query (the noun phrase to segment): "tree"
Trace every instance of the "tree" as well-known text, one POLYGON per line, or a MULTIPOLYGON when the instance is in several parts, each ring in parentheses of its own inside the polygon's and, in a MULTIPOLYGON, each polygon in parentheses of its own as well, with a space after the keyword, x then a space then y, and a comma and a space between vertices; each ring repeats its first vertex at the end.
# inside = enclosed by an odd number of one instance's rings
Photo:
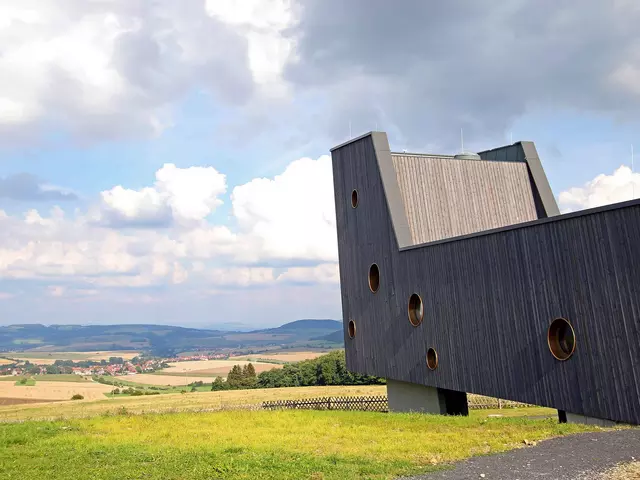
POLYGON ((280 369, 274 369, 260 373, 257 378, 257 386, 264 388, 298 386, 333 385, 355 385, 384 384, 386 380, 376 377, 349 372, 346 366, 344 351, 335 351, 315 359, 303 361, 295 364, 288 364, 280 369))
POLYGON ((249 363, 242 368, 242 387, 247 388, 254 388, 257 383, 257 378, 255 368, 252 364, 253 363, 249 363))
POLYGON ((242 373, 244 373, 244 386, 251 388, 255 388, 258 382, 258 378, 256 374, 256 370, 252 363, 246 364, 246 370, 242 373))
POLYGON ((243 374, 242 370, 239 365, 234 365, 229 373, 227 377, 227 384, 229 388, 234 389, 241 388, 243 385, 243 374))
POLYGON ((226 383, 221 376, 217 376, 212 384, 211 392, 212 391, 220 391, 228 389, 228 387, 226 383))

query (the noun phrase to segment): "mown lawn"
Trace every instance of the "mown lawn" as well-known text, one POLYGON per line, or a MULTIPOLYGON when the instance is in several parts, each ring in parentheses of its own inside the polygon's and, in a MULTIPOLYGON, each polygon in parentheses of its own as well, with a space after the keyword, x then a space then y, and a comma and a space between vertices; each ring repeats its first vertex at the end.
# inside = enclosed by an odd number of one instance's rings
POLYGON ((86 478, 105 480, 152 479, 156 480, 253 479, 349 479, 353 478, 386 479, 445 467, 447 462, 479 454, 493 453, 524 446, 523 440, 535 440, 598 428, 558 423, 556 419, 528 420, 524 418, 448 417, 411 414, 389 414, 365 412, 311 411, 226 411, 228 412, 139 415, 113 415, 57 422, 29 422, 0 425, 0 478, 7 480, 41 479, 54 480, 86 478))

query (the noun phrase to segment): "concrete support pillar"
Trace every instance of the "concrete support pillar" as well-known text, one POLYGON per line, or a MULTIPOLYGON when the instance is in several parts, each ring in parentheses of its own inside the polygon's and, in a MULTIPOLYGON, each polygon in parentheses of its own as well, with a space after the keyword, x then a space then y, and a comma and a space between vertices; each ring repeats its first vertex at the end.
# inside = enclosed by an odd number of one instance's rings
POLYGON ((468 407, 466 393, 450 390, 443 389, 389 379, 387 379, 387 393, 389 410, 393 412, 413 412, 437 414, 460 415, 468 415, 468 407))
POLYGON ((561 410, 558 410, 558 415, 559 423, 570 423, 590 425, 595 425, 606 428, 609 427, 613 427, 617 425, 617 422, 610 420, 591 417, 584 415, 579 414, 575 414, 561 410))

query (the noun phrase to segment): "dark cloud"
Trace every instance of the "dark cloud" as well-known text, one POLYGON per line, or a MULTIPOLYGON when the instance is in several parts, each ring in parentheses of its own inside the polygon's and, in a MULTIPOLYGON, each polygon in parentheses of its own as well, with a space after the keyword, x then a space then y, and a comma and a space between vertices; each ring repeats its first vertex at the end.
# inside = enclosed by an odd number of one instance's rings
POLYGON ((44 184, 34 175, 27 173, 20 173, 2 178, 0 176, 0 198, 6 198, 21 201, 61 201, 76 200, 77 196, 73 193, 64 191, 54 187, 49 187, 44 184))
POLYGON ((508 0, 446 1, 405 0, 398 2, 383 0, 301 0, 300 23, 291 32, 298 42, 298 59, 287 66, 286 77, 300 91, 323 91, 329 101, 321 128, 333 138, 344 139, 349 119, 358 132, 374 129, 376 123, 407 146, 437 145, 447 148, 459 145, 459 129, 464 126, 466 138, 504 140, 504 133, 513 120, 530 111, 547 108, 597 112, 624 119, 636 119, 640 103, 640 44, 637 27, 640 22, 640 5, 632 0, 589 0, 577 4, 573 2, 508 0))

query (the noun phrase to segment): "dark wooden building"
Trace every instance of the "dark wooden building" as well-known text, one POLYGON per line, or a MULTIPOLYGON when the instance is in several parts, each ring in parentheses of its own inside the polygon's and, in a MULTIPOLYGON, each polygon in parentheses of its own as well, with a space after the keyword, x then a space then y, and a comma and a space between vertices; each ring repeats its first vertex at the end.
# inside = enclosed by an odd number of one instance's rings
POLYGON ((640 200, 561 215, 532 142, 521 142, 481 153, 453 156, 391 153, 385 132, 372 132, 332 149, 346 356, 349 369, 409 385, 429 386, 440 399, 440 412, 465 413, 467 392, 556 408, 563 413, 636 424, 640 424, 640 200))

